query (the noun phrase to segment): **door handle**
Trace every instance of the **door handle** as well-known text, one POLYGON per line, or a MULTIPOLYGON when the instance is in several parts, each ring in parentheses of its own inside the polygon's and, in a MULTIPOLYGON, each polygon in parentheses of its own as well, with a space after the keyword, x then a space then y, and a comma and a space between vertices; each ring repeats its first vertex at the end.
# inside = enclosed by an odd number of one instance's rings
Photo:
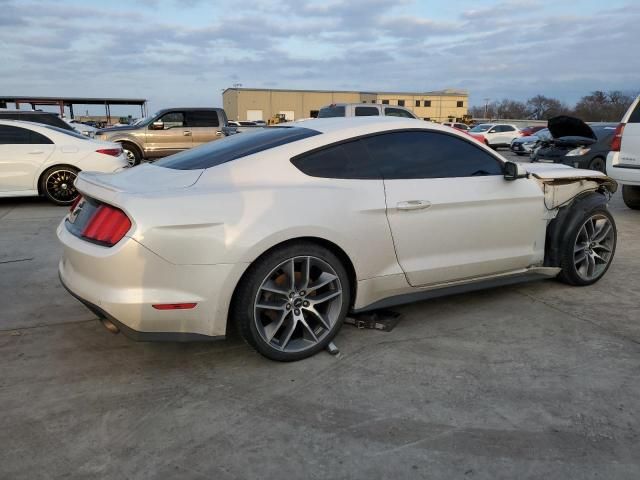
POLYGON ((192 136, 192 132, 190 131, 183 131, 183 135, 186 136, 192 136))
POLYGON ((221 131, 216 131, 215 135, 218 136, 222 136, 223 134, 223 132, 221 131))
POLYGON ((43 154, 44 152, 45 151, 37 150, 35 151, 33 151, 27 152, 32 155, 43 154))
POLYGON ((404 201, 397 204, 397 210, 417 210, 429 208, 431 206, 431 202, 424 200, 412 200, 408 201, 404 201))

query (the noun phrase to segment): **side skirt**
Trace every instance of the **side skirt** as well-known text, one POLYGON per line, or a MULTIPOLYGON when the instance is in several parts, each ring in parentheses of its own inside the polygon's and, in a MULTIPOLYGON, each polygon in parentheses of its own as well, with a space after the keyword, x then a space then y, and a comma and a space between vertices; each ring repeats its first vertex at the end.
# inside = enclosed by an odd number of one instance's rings
POLYGON ((354 314, 374 310, 388 308, 395 306, 441 297, 520 283, 551 278, 556 277, 562 269, 553 267, 534 267, 509 274, 472 280, 467 280, 459 282, 454 282, 440 286, 430 287, 421 290, 417 288, 415 291, 383 299, 361 308, 352 310, 354 314))

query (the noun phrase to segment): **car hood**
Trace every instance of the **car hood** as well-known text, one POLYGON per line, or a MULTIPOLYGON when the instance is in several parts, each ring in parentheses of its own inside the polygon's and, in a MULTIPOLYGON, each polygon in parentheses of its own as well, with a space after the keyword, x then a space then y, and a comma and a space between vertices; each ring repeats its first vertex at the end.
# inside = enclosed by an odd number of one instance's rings
POLYGON ((572 168, 573 167, 562 164, 540 163, 522 163, 522 165, 528 173, 535 177, 543 180, 566 179, 603 179, 612 181, 608 176, 601 172, 593 170, 572 168))
POLYGON ((593 130, 583 121, 575 117, 565 116, 564 115, 551 118, 548 122, 548 128, 554 139, 559 139, 568 137, 577 138, 586 138, 597 142, 597 138, 593 130))
POLYGON ((191 187, 196 183, 204 171, 203 169, 193 170, 180 170, 161 167, 148 164, 144 164, 115 173, 102 173, 86 171, 80 172, 75 183, 76 188, 82 193, 106 202, 110 203, 121 194, 132 195, 141 195, 158 192, 164 192, 191 187))

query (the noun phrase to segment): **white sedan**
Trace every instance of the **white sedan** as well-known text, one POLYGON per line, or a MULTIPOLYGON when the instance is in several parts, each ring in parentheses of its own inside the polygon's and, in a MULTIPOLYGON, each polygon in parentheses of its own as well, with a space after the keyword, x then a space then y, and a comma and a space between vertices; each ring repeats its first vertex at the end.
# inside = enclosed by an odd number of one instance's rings
POLYGON ((89 170, 103 172, 113 172, 127 166, 127 161, 120 144, 91 140, 82 134, 47 125, 13 120, 0 120, 0 197, 42 195, 55 204, 62 205, 71 204, 78 196, 74 183, 79 170, 89 170))
POLYGON ((496 149, 500 147, 509 147, 513 140, 521 136, 521 132, 515 125, 498 123, 486 123, 477 125, 471 129, 470 129, 468 133, 475 134, 482 134, 485 139, 485 143, 489 146, 496 149))
POLYGON ((65 249, 58 268, 63 285, 101 318, 110 331, 121 331, 139 340, 179 340, 210 339, 224 336, 229 322, 234 322, 247 342, 268 358, 285 361, 303 358, 325 348, 339 330, 346 315, 444 294, 493 286, 534 278, 557 277, 572 285, 591 285, 605 274, 614 255, 617 229, 606 205, 617 184, 602 173, 556 165, 521 165, 509 162, 465 134, 443 126, 412 119, 369 117, 321 119, 266 128, 251 135, 237 135, 112 175, 82 172, 75 183, 83 197, 56 231, 65 249))

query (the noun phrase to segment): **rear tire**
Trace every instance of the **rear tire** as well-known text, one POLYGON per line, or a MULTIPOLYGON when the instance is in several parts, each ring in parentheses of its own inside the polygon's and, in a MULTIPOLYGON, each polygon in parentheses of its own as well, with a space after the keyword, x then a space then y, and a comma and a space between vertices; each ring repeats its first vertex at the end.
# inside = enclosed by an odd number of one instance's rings
POLYGON ((59 165, 50 168, 43 173, 40 178, 40 192, 51 202, 57 205, 70 205, 77 198, 78 194, 74 184, 79 170, 72 166, 59 165))
POLYGON ((622 194, 624 203, 626 204, 628 208, 636 210, 640 209, 640 186, 624 185, 622 187, 622 194))
POLYGON ((231 317, 245 341, 265 357, 278 361, 294 361, 309 357, 326 348, 341 328, 350 305, 350 282, 346 269, 336 255, 326 248, 311 242, 304 241, 278 247, 266 253, 250 266, 239 285, 233 299, 231 317))
POLYGON ((558 278, 565 283, 576 286, 584 286, 594 284, 603 277, 610 266, 614 256, 617 242, 617 232, 614 219, 605 206, 599 205, 587 211, 577 211, 575 216, 567 224, 568 231, 563 237, 563 243, 561 247, 561 265, 562 270, 558 278))

